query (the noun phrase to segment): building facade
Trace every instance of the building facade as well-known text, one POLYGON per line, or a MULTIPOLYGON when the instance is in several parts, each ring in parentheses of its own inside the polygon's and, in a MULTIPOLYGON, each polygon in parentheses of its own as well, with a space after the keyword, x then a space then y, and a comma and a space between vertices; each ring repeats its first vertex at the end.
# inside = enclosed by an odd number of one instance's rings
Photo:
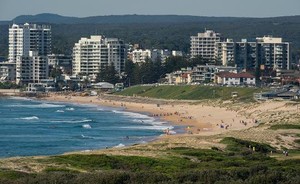
POLYGON ((47 56, 49 68, 49 73, 52 69, 57 68, 59 68, 62 72, 64 74, 72 75, 72 57, 71 55, 57 54, 52 54, 47 56))
POLYGON ((102 68, 113 64, 117 73, 121 74, 125 68, 125 63, 127 59, 127 47, 125 43, 121 40, 117 38, 106 38, 103 36, 92 36, 89 38, 81 38, 77 44, 76 42, 73 51, 73 75, 77 75, 80 74, 91 77, 93 79, 95 79, 102 68))
POLYGON ((289 70, 290 66, 290 47, 288 42, 284 42, 283 43, 282 38, 278 38, 270 36, 265 36, 261 38, 256 38, 257 42, 260 46, 259 52, 261 52, 261 60, 260 65, 261 65, 266 69, 274 69, 272 70, 281 69, 285 69, 289 70))
POLYGON ((234 66, 235 64, 235 44, 232 39, 228 39, 224 42, 216 42, 215 47, 215 59, 218 64, 221 64, 225 66, 234 66))
POLYGON ((224 65, 235 65, 241 70, 251 71, 254 72, 257 70, 272 70, 281 69, 288 70, 290 67, 290 47, 288 42, 283 42, 281 38, 277 38, 270 36, 266 36, 261 38, 257 38, 254 40, 249 41, 246 39, 242 39, 241 42, 234 42, 228 38, 226 42, 217 42, 215 52, 215 59, 224 65))
POLYGON ((146 62, 147 59, 151 60, 151 50, 148 49, 144 50, 140 49, 137 49, 133 50, 131 54, 132 54, 132 59, 133 63, 142 63, 146 62))
POLYGON ((215 32, 212 30, 207 30, 203 33, 198 33, 198 35, 196 36, 191 36, 191 49, 190 47, 191 53, 191 57, 194 58, 200 56, 204 59, 211 61, 215 60, 215 51, 216 43, 221 41, 221 36, 220 34, 215 32))
POLYGON ((31 52, 30 51, 29 56, 19 56, 17 57, 16 66, 16 83, 20 85, 22 85, 30 83, 39 83, 43 79, 47 79, 49 75, 49 71, 48 67, 47 56, 41 56, 36 52, 31 52))
POLYGON ((29 52, 31 51, 36 52, 39 54, 37 55, 45 56, 51 53, 51 27, 46 25, 42 25, 32 24, 25 23, 24 25, 20 25, 14 24, 9 28, 9 53, 8 58, 9 62, 16 62, 17 57, 20 56, 29 56, 29 52))
POLYGON ((237 72, 237 68, 232 66, 224 66, 218 65, 220 66, 214 65, 197 65, 197 66, 193 68, 192 75, 192 82, 195 83, 205 83, 214 82, 215 77, 215 73, 227 71, 228 72, 237 72))
POLYGON ((218 72, 220 73, 216 73, 215 78, 215 83, 219 84, 220 85, 256 85, 256 83, 255 76, 254 76, 249 73, 245 72, 240 73, 222 72, 218 72))

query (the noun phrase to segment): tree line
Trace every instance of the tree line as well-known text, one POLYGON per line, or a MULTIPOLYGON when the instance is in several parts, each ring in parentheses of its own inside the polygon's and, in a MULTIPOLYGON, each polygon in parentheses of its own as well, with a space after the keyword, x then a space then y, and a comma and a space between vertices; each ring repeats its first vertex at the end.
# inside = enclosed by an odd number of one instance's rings
POLYGON ((145 62, 139 63, 133 63, 133 61, 129 60, 125 63, 125 71, 121 77, 118 74, 115 70, 113 65, 109 65, 101 69, 98 76, 96 81, 99 82, 103 81, 115 84, 116 83, 121 82, 128 86, 140 84, 144 84, 160 82, 166 75, 168 73, 179 70, 182 68, 191 67, 198 65, 203 65, 208 63, 209 61, 205 60, 200 57, 193 58, 191 59, 187 57, 183 56, 172 56, 167 58, 165 62, 159 61, 161 60, 151 61, 148 57, 145 62))

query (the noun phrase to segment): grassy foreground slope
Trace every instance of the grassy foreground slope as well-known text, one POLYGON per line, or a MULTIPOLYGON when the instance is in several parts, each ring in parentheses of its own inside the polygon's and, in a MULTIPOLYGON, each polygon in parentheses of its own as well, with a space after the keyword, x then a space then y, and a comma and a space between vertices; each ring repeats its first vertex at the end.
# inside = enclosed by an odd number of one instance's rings
POLYGON ((134 86, 126 89, 121 92, 115 93, 119 95, 131 96, 136 95, 144 97, 158 98, 167 99, 192 100, 196 100, 215 99, 227 100, 232 99, 232 92, 237 92, 238 94, 237 100, 246 101, 252 101, 254 93, 258 93, 265 90, 261 88, 254 88, 232 87, 206 86, 192 85, 177 86, 167 85, 162 86, 134 86))
POLYGON ((269 145, 248 141, 228 137, 220 141, 228 146, 223 151, 217 148, 207 149, 200 149, 185 147, 177 147, 160 150, 158 148, 157 152, 161 152, 161 156, 155 157, 146 157, 142 155, 136 156, 113 155, 97 154, 75 154, 55 156, 33 159, 30 163, 42 164, 44 169, 38 173, 28 173, 24 172, 0 169, 0 183, 76 183, 80 184, 87 183, 114 183, 118 184, 123 183, 297 183, 300 179, 300 160, 289 159, 279 160, 272 157, 276 155, 284 158, 281 153, 276 153, 275 149, 269 145), (249 146, 255 146, 256 150, 249 149, 249 146), (272 155, 269 154, 272 150, 272 155))

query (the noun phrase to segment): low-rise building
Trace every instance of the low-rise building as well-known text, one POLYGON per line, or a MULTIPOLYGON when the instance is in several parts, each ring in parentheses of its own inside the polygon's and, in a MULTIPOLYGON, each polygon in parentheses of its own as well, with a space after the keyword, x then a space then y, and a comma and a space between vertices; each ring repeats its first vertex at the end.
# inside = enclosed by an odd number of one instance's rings
POLYGON ((215 74, 215 83, 221 85, 256 85, 256 83, 255 76, 254 76, 251 74, 246 72, 238 73, 224 72, 220 72, 215 74))
POLYGON ((215 78, 215 73, 227 71, 228 72, 232 72, 236 73, 237 72, 237 68, 232 66, 226 66, 208 65, 197 65, 197 66, 193 68, 192 75, 192 82, 195 83, 205 83, 214 82, 215 78))
POLYGON ((190 84, 192 81, 192 68, 188 68, 190 67, 187 68, 183 68, 179 71, 171 72, 173 73, 166 74, 166 78, 168 82, 168 84, 177 84, 175 85, 182 84, 190 84))

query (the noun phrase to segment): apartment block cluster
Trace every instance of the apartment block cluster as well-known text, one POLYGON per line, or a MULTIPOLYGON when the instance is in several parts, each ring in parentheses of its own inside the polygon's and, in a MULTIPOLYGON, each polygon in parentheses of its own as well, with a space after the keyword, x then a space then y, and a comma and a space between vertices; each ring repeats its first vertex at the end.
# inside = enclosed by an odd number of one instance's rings
POLYGON ((287 70, 290 68, 290 44, 287 42, 283 42, 282 38, 278 38, 271 36, 267 36, 261 37, 251 40, 243 39, 239 42, 234 42, 233 39, 226 39, 222 38, 221 34, 217 33, 212 30, 207 30, 203 33, 200 33, 196 36, 191 36, 191 57, 195 57, 200 56, 204 59, 227 66, 234 66, 236 65, 239 69, 249 71, 255 71, 256 69, 267 70, 269 69, 272 70, 280 69, 287 70))
POLYGON ((14 81, 18 84, 23 85, 28 85, 34 83, 48 83, 50 71, 54 70, 58 68, 62 71, 66 81, 67 80, 75 79, 73 76, 87 76, 94 81, 101 68, 113 64, 116 70, 119 74, 124 71, 125 63, 127 59, 127 45, 122 40, 115 38, 106 38, 103 36, 92 36, 89 38, 81 38, 74 46, 73 51, 73 55, 53 54, 51 49, 52 45, 51 27, 46 25, 30 24, 26 23, 23 25, 19 25, 13 24, 9 29, 9 48, 8 61, 0 62, 0 81, 14 81))
POLYGON ((199 65, 192 67, 182 68, 181 70, 170 73, 166 75, 166 83, 178 85, 185 84, 197 85, 198 84, 209 84, 207 83, 213 84, 231 86, 243 85, 248 86, 256 86, 256 81, 255 76, 247 72, 238 72, 238 68, 236 66, 232 66, 212 65, 207 64, 205 65, 199 65))
POLYGON ((269 75, 271 71, 277 71, 277 73, 290 69, 290 43, 281 41, 283 39, 270 36, 261 37, 251 40, 243 39, 238 42, 234 42, 233 39, 226 39, 222 38, 221 34, 217 33, 212 30, 207 30, 203 33, 199 33, 195 36, 191 36, 191 46, 190 50, 191 58, 201 57, 209 63, 218 65, 201 65, 191 68, 185 68, 167 75, 167 82, 171 84, 190 84, 210 82, 223 85, 255 85, 257 78, 262 79, 265 75, 269 75))

